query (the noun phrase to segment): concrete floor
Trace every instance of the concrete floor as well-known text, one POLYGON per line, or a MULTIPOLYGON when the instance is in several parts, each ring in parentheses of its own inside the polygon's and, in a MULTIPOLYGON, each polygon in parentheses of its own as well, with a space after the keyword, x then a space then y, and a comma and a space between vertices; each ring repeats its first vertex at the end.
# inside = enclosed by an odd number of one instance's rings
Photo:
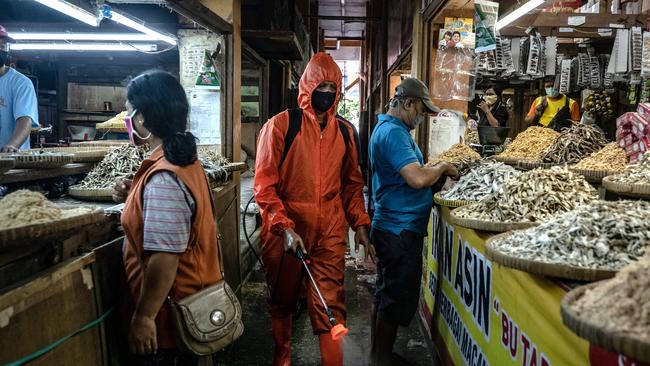
MULTIPOLYGON (((258 270, 244 287, 242 303, 245 329, 243 336, 232 346, 218 354, 218 365, 223 366, 248 365, 270 365, 273 357, 273 344, 269 314, 266 309, 266 291, 261 272, 258 270)), ((344 365, 366 365, 370 346, 370 312, 374 287, 374 264, 366 262, 348 255, 346 262, 346 278, 345 282, 349 332, 344 343, 344 365)), ((400 329, 394 351, 408 361, 406 365, 422 366, 439 365, 438 357, 431 354, 420 331, 417 315, 409 327, 400 329)), ((317 339, 313 336, 308 315, 304 313, 294 324, 292 351, 292 365, 319 365, 320 357, 317 339)))

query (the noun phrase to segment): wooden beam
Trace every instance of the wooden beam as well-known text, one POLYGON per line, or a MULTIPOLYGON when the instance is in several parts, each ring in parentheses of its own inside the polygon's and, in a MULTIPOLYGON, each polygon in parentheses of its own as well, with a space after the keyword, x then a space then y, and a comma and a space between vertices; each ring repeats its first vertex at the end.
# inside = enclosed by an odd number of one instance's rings
POLYGON ((225 34, 229 34, 233 32, 233 25, 229 23, 200 2, 199 0, 176 0, 174 1, 168 0, 165 5, 185 17, 194 21, 200 25, 216 33, 225 34))

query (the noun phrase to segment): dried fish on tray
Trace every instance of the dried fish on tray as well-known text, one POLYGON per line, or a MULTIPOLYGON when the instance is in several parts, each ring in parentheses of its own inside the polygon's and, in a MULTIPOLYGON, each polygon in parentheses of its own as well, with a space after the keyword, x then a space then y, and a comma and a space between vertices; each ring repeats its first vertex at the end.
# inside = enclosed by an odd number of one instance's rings
POLYGON ((642 197, 650 197, 650 158, 645 158, 639 164, 633 165, 628 165, 624 171, 620 173, 608 176, 603 179, 603 185, 607 190, 624 195, 642 197))
POLYGON ((51 169, 60 167, 73 162, 74 154, 33 149, 35 150, 22 150, 12 153, 6 153, 0 154, 0 158, 9 158, 15 160, 15 168, 20 169, 51 169))
POLYGON ((603 148, 607 143, 607 141, 602 133, 593 126, 585 124, 575 124, 568 129, 564 129, 560 135, 551 146, 546 149, 540 156, 541 162, 561 164, 563 163, 574 164, 591 154, 603 148))
POLYGON ((433 166, 441 162, 447 162, 456 165, 466 165, 473 161, 481 159, 481 155, 468 146, 464 144, 459 143, 454 145, 449 149, 445 151, 439 155, 433 158, 429 159, 429 162, 425 165, 429 166, 433 166))
POLYGON ((582 175, 590 182, 600 184, 605 176, 611 175, 624 170, 627 166, 628 160, 625 150, 621 148, 615 143, 609 143, 602 149, 581 160, 578 164, 570 167, 570 170, 582 175))
POLYGON ((487 159, 470 164, 468 173, 462 176, 458 182, 450 189, 441 193, 441 198, 447 200, 480 201, 498 190, 503 183, 509 179, 517 176, 521 173, 510 166, 503 163, 487 159))
POLYGON ((559 133, 551 129, 542 127, 532 126, 521 133, 507 146, 504 152, 496 156, 496 160, 507 162, 508 161, 525 160, 538 161, 542 152, 552 145, 559 135, 559 133))
POLYGON ((228 180, 229 173, 224 167, 230 162, 214 149, 203 146, 198 146, 198 157, 209 179, 216 182, 223 182, 228 180))
POLYGON ((458 218, 503 223, 541 223, 556 214, 569 211, 581 204, 588 203, 597 199, 598 195, 597 191, 581 176, 571 172, 565 167, 556 166, 549 169, 536 169, 523 173, 508 180, 496 191, 480 202, 454 210, 453 214, 458 218))
POLYGON ((595 280, 611 277, 616 272, 631 262, 639 259, 646 252, 646 247, 650 242, 650 221, 646 219, 650 214, 650 203, 642 201, 602 201, 598 200, 578 207, 570 211, 557 216, 535 228, 508 233, 498 238, 490 239, 488 245, 488 256, 505 265, 535 273, 569 278, 579 280, 595 280))
POLYGON ((112 189, 117 179, 124 178, 132 178, 139 168, 141 163, 148 153, 148 148, 145 146, 124 145, 109 152, 104 158, 87 176, 76 188, 89 189, 112 189))
POLYGON ((611 279, 579 287, 568 293, 562 301, 561 311, 564 324, 578 335, 588 340, 593 344, 615 352, 623 354, 642 362, 650 363, 650 313, 648 309, 650 302, 650 255, 646 253, 644 257, 624 268, 611 279))

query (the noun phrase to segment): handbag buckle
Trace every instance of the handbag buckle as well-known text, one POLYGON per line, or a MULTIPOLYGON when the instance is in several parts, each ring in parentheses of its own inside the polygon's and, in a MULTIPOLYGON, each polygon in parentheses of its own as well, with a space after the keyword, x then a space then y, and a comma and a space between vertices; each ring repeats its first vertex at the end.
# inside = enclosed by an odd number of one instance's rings
POLYGON ((220 326, 224 324, 226 319, 225 315, 222 311, 218 310, 214 310, 210 315, 210 321, 216 326, 220 326))

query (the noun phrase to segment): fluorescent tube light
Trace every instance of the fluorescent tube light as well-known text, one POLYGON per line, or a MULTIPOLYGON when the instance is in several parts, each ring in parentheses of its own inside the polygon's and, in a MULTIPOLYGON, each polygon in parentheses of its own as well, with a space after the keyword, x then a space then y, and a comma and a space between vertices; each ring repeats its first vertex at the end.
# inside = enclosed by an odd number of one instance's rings
POLYGON ((147 34, 133 33, 37 33, 15 32, 10 32, 9 34, 13 39, 21 41, 23 40, 42 41, 146 41, 155 41, 159 38, 147 34))
POLYGON ((21 42, 11 45, 11 50, 41 50, 64 51, 140 51, 149 52, 157 50, 157 45, 153 44, 131 44, 109 43, 24 43, 21 42))
POLYGON ((114 11, 109 6, 105 5, 103 12, 105 17, 130 28, 134 29, 154 37, 158 40, 166 42, 172 45, 177 45, 177 40, 173 37, 169 36, 156 31, 148 27, 141 23, 114 11))
POLYGON ((528 13, 545 2, 544 0, 530 0, 504 17, 505 18, 499 19, 496 23, 496 29, 497 31, 503 28, 516 20, 522 16, 528 13))
POLYGON ((98 16, 88 12, 74 5, 62 0, 35 0, 35 1, 67 15, 77 19, 85 23, 94 27, 97 27, 99 24, 98 16))

